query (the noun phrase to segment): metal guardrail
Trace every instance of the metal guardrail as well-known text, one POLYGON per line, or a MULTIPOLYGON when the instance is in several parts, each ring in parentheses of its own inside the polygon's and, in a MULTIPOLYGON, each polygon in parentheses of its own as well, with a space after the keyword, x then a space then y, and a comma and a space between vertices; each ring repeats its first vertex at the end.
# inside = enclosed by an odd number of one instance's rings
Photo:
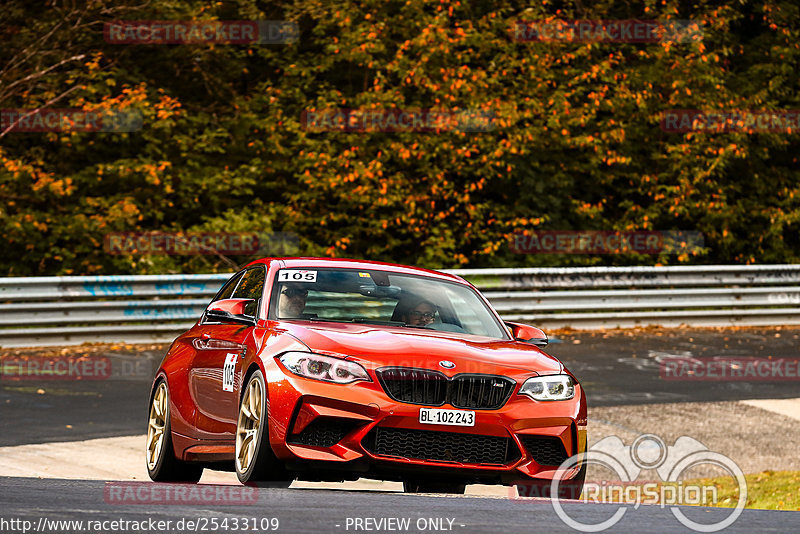
MULTIPOLYGON (((505 319, 523 321, 543 327, 606 328, 654 325, 667 326, 706 326, 800 324, 800 265, 759 265, 753 266, 600 267, 445 270, 469 280, 481 290, 505 319)), ((0 347, 18 347, 79 344, 85 342, 122 342, 126 343, 167 342, 192 325, 230 274, 187 275, 0 278, 0 347)))

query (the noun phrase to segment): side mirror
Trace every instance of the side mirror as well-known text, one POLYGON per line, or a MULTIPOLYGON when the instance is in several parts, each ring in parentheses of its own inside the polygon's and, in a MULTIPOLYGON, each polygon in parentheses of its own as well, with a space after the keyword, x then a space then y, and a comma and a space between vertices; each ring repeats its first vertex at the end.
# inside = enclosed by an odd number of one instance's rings
POLYGON ((548 343, 548 339, 544 331, 538 328, 519 323, 509 322, 504 322, 510 329, 515 340, 532 344, 538 347, 545 347, 548 343))
POLYGON ((206 319, 216 322, 229 322, 248 325, 249 326, 255 326, 256 322, 255 315, 255 305, 256 301, 253 299, 224 299, 218 301, 212 302, 207 308, 205 312, 206 319))

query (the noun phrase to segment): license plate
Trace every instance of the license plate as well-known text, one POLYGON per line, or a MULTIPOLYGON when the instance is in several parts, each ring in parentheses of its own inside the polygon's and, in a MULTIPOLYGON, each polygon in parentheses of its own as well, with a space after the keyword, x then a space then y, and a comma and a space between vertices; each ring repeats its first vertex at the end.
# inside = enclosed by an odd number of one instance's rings
POLYGON ((471 427, 475 425, 475 411, 459 410, 439 409, 421 408, 419 414, 419 423, 438 425, 462 426, 471 427))

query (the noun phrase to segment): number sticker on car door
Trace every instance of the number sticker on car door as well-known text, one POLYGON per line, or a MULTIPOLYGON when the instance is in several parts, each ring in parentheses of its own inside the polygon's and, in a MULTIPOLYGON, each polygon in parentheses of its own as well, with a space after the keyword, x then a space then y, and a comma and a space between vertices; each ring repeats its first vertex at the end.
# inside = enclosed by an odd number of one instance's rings
POLYGON ((223 369, 223 391, 233 392, 234 388, 234 379, 236 362, 238 355, 235 353, 227 353, 223 369))

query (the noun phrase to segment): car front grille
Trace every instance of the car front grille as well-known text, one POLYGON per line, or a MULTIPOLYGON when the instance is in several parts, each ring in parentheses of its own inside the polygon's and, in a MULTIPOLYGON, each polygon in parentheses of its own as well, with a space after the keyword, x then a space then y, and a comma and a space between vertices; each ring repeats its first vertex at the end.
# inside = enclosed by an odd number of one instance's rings
POLYGON ((557 466, 564 462, 568 457, 565 449, 562 440, 556 437, 548 436, 526 435, 518 435, 524 447, 535 461, 540 465, 547 466, 557 466))
POLYGON ((515 388, 515 381, 507 377, 501 376, 477 374, 458 375, 450 379, 440 372, 430 370, 407 368, 385 368, 377 371, 378 378, 385 391, 392 399, 407 403, 434 406, 439 406, 448 403, 457 408, 497 410, 504 405, 515 388))
POLYGON ((460 433, 381 427, 377 427, 365 436, 362 445, 369 451, 378 456, 398 457, 407 459, 478 464, 505 465, 521 457, 520 451, 511 438, 460 433))
POLYGON ((445 403, 447 396, 448 378, 443 374, 436 371, 408 368, 391 368, 379 370, 377 374, 382 386, 390 397, 401 402, 437 406, 445 403))
POLYGON ((330 447, 336 444, 343 439, 345 435, 355 428, 359 423, 351 420, 328 417, 318 417, 306 426, 300 433, 291 435, 286 441, 290 444, 324 447, 330 447))
POLYGON ((449 403, 455 407, 460 408, 485 409, 497 409, 503 406, 517 384, 511 378, 488 375, 463 375, 454 378, 450 384, 449 403))

